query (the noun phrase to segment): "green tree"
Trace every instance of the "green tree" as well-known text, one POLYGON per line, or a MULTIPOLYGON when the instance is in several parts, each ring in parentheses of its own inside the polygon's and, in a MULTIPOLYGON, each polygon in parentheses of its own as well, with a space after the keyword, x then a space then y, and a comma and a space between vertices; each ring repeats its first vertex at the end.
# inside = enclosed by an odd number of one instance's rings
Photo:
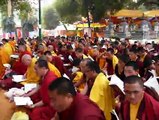
POLYGON ((7 17, 3 19, 2 22, 3 31, 7 33, 14 32, 15 30, 15 23, 13 17, 7 17))
MULTIPOLYGON (((34 26, 37 25, 38 21, 33 15, 32 12, 33 8, 31 7, 31 3, 27 0, 11 0, 12 9, 11 14, 11 16, 8 16, 7 13, 7 8, 8 0, 0 0, 0 11, 2 12, 3 16, 4 16, 2 21, 3 31, 6 32, 11 32, 15 31, 15 27, 14 16, 13 12, 14 10, 19 12, 19 17, 21 20, 23 35, 23 37, 26 37, 27 33, 27 32, 32 31, 34 30, 34 26)), ((33 3, 33 0, 32 1, 33 3)))
POLYGON ((139 9, 146 10, 159 9, 159 1, 157 0, 139 0, 136 2, 130 1, 129 0, 125 6, 126 8, 133 9, 139 9))
POLYGON ((76 21, 79 17, 79 5, 78 1, 72 0, 56 0, 55 4, 55 8, 60 18, 60 21, 68 23, 76 21))
POLYGON ((56 12, 52 6, 49 6, 45 8, 43 14, 43 25, 45 29, 52 29, 56 28, 59 24, 59 20, 58 16, 56 12))
POLYGON ((91 12, 92 13, 94 22, 96 22, 98 21, 107 14, 108 10, 110 13, 114 13, 116 11, 121 9, 129 0, 60 0, 56 0, 55 7, 57 11, 60 16, 61 19, 65 21, 72 22, 76 20, 78 20, 74 18, 79 18, 79 16, 87 16, 87 12, 91 12), (73 19, 71 20, 73 21, 69 21, 68 17, 69 18, 73 19))

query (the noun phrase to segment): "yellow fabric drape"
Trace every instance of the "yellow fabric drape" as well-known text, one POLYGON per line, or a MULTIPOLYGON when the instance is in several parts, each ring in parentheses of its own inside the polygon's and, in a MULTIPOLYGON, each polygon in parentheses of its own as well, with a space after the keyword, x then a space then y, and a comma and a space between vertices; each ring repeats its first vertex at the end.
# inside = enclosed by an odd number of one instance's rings
POLYGON ((95 80, 95 81, 90 93, 90 99, 95 102, 104 113, 106 120, 111 120, 111 116, 110 112, 111 112, 115 104, 115 102, 113 92, 110 86, 109 85, 109 81, 103 73, 99 73, 95 80))
POLYGON ((26 73, 26 80, 20 84, 30 83, 34 83, 38 84, 40 82, 40 78, 36 73, 34 68, 35 64, 36 60, 37 62, 36 58, 32 58, 32 62, 31 63, 28 67, 26 73))
POLYGON ((4 43, 6 44, 2 47, 3 51, 2 49, 3 53, 4 51, 3 56, 5 57, 4 61, 5 59, 5 63, 9 63, 10 61, 10 55, 14 54, 13 53, 13 50, 11 45, 8 43, 4 43), (5 55, 4 56, 4 54, 5 54, 5 55))
POLYGON ((54 72, 57 77, 61 77, 61 73, 59 71, 54 65, 49 62, 48 61, 48 66, 50 70, 50 71, 54 72))
POLYGON ((139 107, 141 102, 139 102, 139 103, 135 105, 131 104, 130 105, 130 120, 136 120, 137 115, 139 107))
POLYGON ((16 41, 14 40, 7 42, 11 45, 13 53, 15 52, 16 41))
POLYGON ((2 62, 2 58, 1 49, 0 52, 0 78, 1 80, 5 72, 5 69, 2 62))
POLYGON ((119 60, 118 59, 114 54, 113 56, 112 62, 113 64, 113 68, 115 71, 115 66, 117 65, 119 60))
MULTIPOLYGON (((80 79, 81 81, 83 77, 83 73, 79 71, 75 73, 77 74, 76 75, 74 79, 73 78, 73 83, 76 83, 80 81, 80 79)), ((78 88, 79 91, 82 91, 84 89, 85 85, 86 84, 81 84, 78 88)))

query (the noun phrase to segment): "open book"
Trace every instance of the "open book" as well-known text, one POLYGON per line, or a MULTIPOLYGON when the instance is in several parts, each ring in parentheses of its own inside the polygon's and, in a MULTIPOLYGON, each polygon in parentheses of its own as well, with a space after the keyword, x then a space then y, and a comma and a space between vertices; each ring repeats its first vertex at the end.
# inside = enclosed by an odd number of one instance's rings
POLYGON ((19 58, 19 55, 14 54, 9 56, 12 58, 16 58, 15 59, 19 58))
POLYGON ((21 82, 25 81, 24 76, 22 75, 13 75, 13 77, 12 81, 17 82, 21 82))
POLYGON ((118 77, 116 75, 112 75, 110 80, 109 85, 116 85, 125 95, 124 90, 124 84, 122 80, 118 77))
POLYGON ((157 80, 156 77, 151 77, 144 83, 144 87, 145 86, 151 89, 152 87, 158 94, 159 96, 159 85, 157 80))
POLYGON ((16 106, 21 106, 28 105, 32 105, 33 103, 30 97, 14 97, 14 101, 16 106))
POLYGON ((25 93, 27 93, 31 91, 32 90, 37 87, 37 84, 33 83, 29 83, 24 85, 24 89, 25 93))

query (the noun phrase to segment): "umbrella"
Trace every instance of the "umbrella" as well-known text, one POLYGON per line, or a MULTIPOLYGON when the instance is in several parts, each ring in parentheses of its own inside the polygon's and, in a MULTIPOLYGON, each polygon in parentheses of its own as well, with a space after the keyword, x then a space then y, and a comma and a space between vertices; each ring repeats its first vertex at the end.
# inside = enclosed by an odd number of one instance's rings
POLYGON ((144 16, 148 17, 152 17, 159 16, 159 10, 152 10, 144 12, 144 16))
MULTIPOLYGON (((95 23, 91 23, 90 26, 91 28, 95 28, 100 27, 98 28, 102 27, 105 27, 106 25, 105 24, 95 23)), ((88 27, 88 23, 83 23, 85 24, 77 24, 76 27, 79 28, 87 28, 88 27)))
POLYGON ((143 12, 139 10, 131 10, 123 9, 119 11, 113 16, 120 17, 142 17, 143 16, 143 12))

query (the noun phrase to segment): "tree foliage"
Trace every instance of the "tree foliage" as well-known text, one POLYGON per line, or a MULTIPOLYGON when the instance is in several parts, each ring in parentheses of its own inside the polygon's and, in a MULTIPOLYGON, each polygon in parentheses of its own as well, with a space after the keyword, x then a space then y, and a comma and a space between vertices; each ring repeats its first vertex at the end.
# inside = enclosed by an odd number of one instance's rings
POLYGON ((159 9, 159 1, 157 0, 138 0, 136 3, 131 1, 127 2, 128 3, 124 6, 127 8, 132 9, 143 9, 144 7, 144 10, 150 10, 155 9, 159 9))
POLYGON ((7 17, 3 19, 2 22, 3 31, 7 33, 14 32, 15 30, 15 23, 13 17, 7 17))
MULTIPOLYGON (((7 0, 0 0, 0 9, 3 15, 2 25, 4 33, 5 32, 11 32, 15 31, 15 27, 14 16, 13 12, 16 11, 17 11, 20 19, 21 19, 22 29, 24 37, 26 37, 27 33, 26 35, 27 32, 32 31, 34 30, 34 26, 37 25, 38 21, 37 18, 34 17, 31 13, 32 13, 32 9, 31 4, 28 0, 11 0, 12 10, 12 16, 10 16, 8 17, 6 13, 7 13, 7 4, 8 4, 7 0)), ((35 0, 31 0, 33 1, 35 0)))
POLYGON ((59 23, 59 21, 58 16, 56 12, 53 8, 52 6, 48 6, 48 7, 44 9, 43 16, 43 25, 45 29, 52 29, 56 28, 59 23))
MULTIPOLYGON (((128 0, 60 0, 56 0, 55 7, 57 11, 60 16, 61 19, 67 21, 69 17, 74 18, 78 18, 80 16, 84 16, 86 17, 88 11, 92 13, 94 22, 98 21, 107 14, 108 11, 112 13, 113 13, 118 10, 121 9, 128 0)), ((75 19, 72 19, 72 23, 73 21, 75 19)))
POLYGON ((132 9, 140 9, 143 5, 147 10, 159 8, 159 1, 157 0, 138 0, 138 2, 136 3, 131 0, 56 0, 55 7, 59 15, 61 20, 69 22, 73 22, 77 20, 78 19, 79 21, 79 16, 82 16, 87 17, 87 13, 89 10, 93 16, 93 18, 94 22, 98 21, 103 17, 107 15, 108 13, 112 14, 123 8, 132 9), (71 20, 69 19, 70 17, 71 19, 71 20))
POLYGON ((61 21, 67 22, 71 22, 76 21, 79 15, 78 8, 79 10, 79 4, 78 2, 74 0, 75 1, 71 0, 57 0, 55 3, 55 8, 59 16, 61 21))

